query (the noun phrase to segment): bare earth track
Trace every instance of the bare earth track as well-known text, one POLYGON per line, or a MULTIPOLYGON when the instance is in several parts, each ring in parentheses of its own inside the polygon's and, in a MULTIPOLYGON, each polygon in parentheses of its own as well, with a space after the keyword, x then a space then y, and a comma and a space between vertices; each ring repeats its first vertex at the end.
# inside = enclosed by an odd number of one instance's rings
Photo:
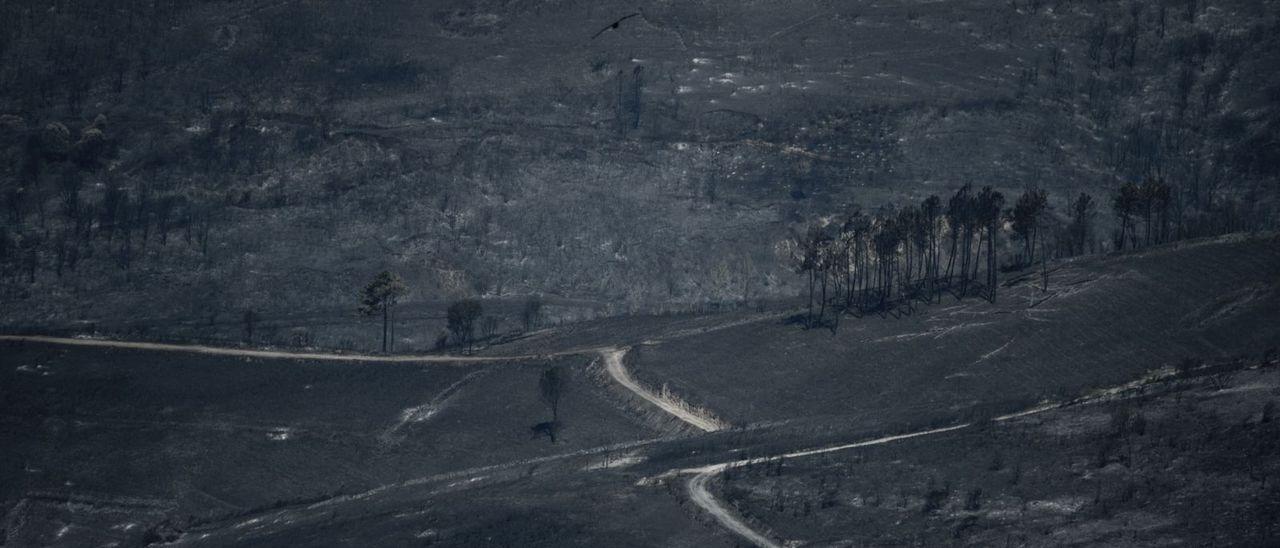
POLYGON ((605 361, 606 369, 610 376, 617 383, 673 416, 704 432, 713 432, 723 429, 724 425, 718 421, 700 414, 678 403, 654 393, 643 387, 631 377, 621 361, 627 350, 607 348, 599 350, 605 361))
POLYGON ((758 546, 765 548, 780 548, 780 545, 754 530, 740 519, 730 510, 722 505, 706 488, 706 482, 721 471, 713 469, 698 473, 691 478, 688 483, 688 491, 692 501, 711 515, 721 526, 758 546))
POLYGON ((594 350, 572 350, 542 354, 535 354, 512 356, 407 355, 376 355, 278 351, 230 348, 199 345, 183 345, 175 344, 41 336, 0 335, 0 341, 23 341, 65 345, 195 353, 210 355, 284 359, 353 362, 394 363, 441 363, 445 364, 486 363, 568 356, 590 353, 594 350))

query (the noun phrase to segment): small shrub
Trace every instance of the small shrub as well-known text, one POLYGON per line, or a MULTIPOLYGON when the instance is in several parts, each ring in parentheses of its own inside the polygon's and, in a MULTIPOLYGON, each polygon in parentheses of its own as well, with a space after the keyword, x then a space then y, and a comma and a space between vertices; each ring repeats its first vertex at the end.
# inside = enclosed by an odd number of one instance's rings
POLYGON ((981 507, 982 489, 979 487, 975 487, 966 494, 964 509, 968 511, 978 511, 981 507))
POLYGON ((830 489, 825 491, 819 505, 820 510, 834 507, 839 505, 838 493, 838 489, 830 489))
POLYGON ((288 346, 296 348, 302 348, 309 347, 314 345, 314 336, 308 331, 302 328, 298 328, 289 333, 287 341, 288 346))
POLYGON ((948 485, 941 488, 937 488, 933 486, 933 482, 931 479, 930 486, 925 494, 925 501, 921 510, 923 514, 927 515, 932 514, 940 510, 950 496, 950 489, 948 485))
POLYGON ((1226 387, 1230 378, 1230 374, 1223 372, 1225 373, 1216 373, 1208 376, 1207 379, 1210 386, 1216 391, 1221 391, 1226 387))

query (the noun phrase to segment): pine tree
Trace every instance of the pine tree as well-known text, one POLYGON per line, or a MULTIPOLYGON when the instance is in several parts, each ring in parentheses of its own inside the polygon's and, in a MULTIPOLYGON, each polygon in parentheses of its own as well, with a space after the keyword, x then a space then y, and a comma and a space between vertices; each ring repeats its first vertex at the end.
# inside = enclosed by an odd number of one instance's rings
POLYGON ((407 288, 399 276, 389 271, 382 271, 360 292, 360 305, 359 310, 362 315, 369 316, 381 314, 383 322, 382 335, 382 352, 388 352, 388 334, 392 319, 392 310, 400 298, 407 293, 407 288))

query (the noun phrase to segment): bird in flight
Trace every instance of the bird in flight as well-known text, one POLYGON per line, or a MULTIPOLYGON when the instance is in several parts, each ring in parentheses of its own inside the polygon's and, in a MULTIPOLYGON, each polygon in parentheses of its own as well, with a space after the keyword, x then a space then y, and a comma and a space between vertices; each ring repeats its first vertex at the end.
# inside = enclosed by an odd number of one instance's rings
POLYGON ((592 40, 598 37, 605 32, 610 30, 614 30, 618 29, 621 23, 626 20, 641 14, 637 12, 625 16, 613 22, 612 24, 608 25, 600 30, 592 36, 592 40))

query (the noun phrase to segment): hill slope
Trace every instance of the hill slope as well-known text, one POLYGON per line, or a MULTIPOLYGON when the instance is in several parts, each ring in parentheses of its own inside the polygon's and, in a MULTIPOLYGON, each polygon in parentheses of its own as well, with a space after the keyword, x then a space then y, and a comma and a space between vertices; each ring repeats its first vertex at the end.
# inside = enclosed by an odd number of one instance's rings
POLYGON ((970 429, 837 454, 789 460, 774 472, 768 464, 734 471, 714 486, 716 493, 771 536, 817 545, 882 544, 1063 546, 1067 545, 1156 546, 1174 544, 1267 544, 1275 535, 1279 491, 1274 480, 1280 464, 1274 457, 1280 428, 1275 413, 1280 377, 1273 361, 1270 368, 1146 385, 1143 395, 1111 402, 1074 406, 1000 423, 986 423, 970 429))
POLYGON ((733 327, 713 333, 640 346, 630 353, 636 376, 654 386, 664 386, 737 425, 829 415, 856 415, 863 420, 890 420, 898 417, 939 415, 978 402, 1033 402, 1045 397, 1123 382, 1151 370, 1185 360, 1254 355, 1276 347, 1280 332, 1280 240, 1273 236, 1190 242, 1140 253, 1067 261, 1051 267, 1048 292, 1041 292, 1039 275, 1033 272, 1007 281, 995 304, 975 299, 916 307, 917 313, 902 317, 872 317, 844 320, 836 333, 767 321, 733 327))
POLYGON ((637 16, 592 39, 593 33, 638 7, 624 2, 325 2, 247 2, 104 3, 48 11, 35 1, 6 2, 0 80, 0 181, 10 212, 4 223, 5 321, 24 324, 204 313, 310 309, 317 302, 344 302, 373 272, 390 267, 406 276, 416 301, 540 292, 587 299, 616 312, 680 304, 794 295, 797 284, 771 250, 796 222, 857 202, 871 208, 974 181, 1007 190, 1040 183, 1062 202, 1083 188, 1101 196, 1122 179, 1159 175, 1177 184, 1192 211, 1235 197, 1269 208, 1276 171, 1276 3, 1233 0, 1176 4, 1036 2, 758 2, 640 3, 637 16), (31 263, 36 283, 22 283, 31 263))

